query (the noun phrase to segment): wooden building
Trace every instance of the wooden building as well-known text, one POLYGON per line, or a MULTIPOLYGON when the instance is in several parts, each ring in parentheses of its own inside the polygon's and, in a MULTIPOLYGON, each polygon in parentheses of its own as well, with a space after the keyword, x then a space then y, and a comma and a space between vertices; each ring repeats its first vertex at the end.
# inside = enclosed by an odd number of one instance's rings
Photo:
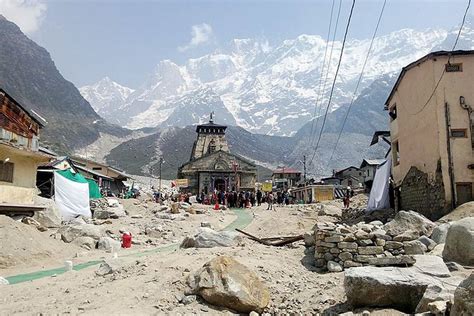
POLYGON ((52 156, 39 150, 39 133, 44 123, 34 112, 27 109, 20 104, 7 93, 0 88, 0 210, 7 208, 11 210, 15 208, 21 209, 27 207, 31 209, 34 208, 34 199, 36 195, 36 171, 38 166, 43 163, 48 162, 52 156))

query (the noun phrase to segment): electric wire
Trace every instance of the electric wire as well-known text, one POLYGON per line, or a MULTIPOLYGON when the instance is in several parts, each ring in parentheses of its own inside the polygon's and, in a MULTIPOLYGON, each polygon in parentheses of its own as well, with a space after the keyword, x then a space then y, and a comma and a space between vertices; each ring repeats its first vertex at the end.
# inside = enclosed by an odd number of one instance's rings
MULTIPOLYGON (((328 65, 324 79, 322 89, 318 95, 317 104, 318 114, 316 120, 315 128, 317 129, 321 115, 321 104, 323 101, 323 95, 326 89, 326 85, 329 77, 331 62, 332 57, 334 48, 335 40, 337 34, 338 26, 342 4, 342 0, 340 0, 336 20, 334 32, 332 38, 331 47, 328 61, 328 65)), ((311 148, 314 144, 314 138, 315 140, 314 134, 314 130, 310 135, 311 142, 309 148, 311 148)))
POLYGON ((335 0, 332 0, 332 4, 331 9, 330 18, 328 30, 326 38, 326 42, 324 55, 323 60, 321 67, 321 71, 319 83, 318 93, 318 97, 315 103, 314 111, 313 114, 311 122, 311 130, 310 134, 312 137, 314 130, 314 123, 316 116, 321 92, 321 88, 323 81, 324 70, 326 61, 327 53, 329 45, 329 42, 332 25, 333 15, 335 0))
MULTIPOLYGON (((471 0, 468 0, 468 3, 464 13, 462 21, 453 46, 449 55, 448 54, 448 59, 447 63, 449 66, 452 55, 451 54, 455 49, 456 47, 464 26, 467 14, 469 10, 471 4, 471 0)), ((416 115, 423 111, 425 108, 429 103, 435 94, 436 91, 446 72, 446 67, 444 67, 443 71, 433 90, 428 99, 424 104, 421 109, 410 115, 416 115)))
POLYGON ((374 41, 377 34, 380 23, 383 15, 387 0, 384 0, 375 28, 370 44, 366 57, 363 64, 362 69, 360 74, 350 103, 347 111, 344 118, 343 123, 338 135, 335 145, 332 150, 328 163, 331 161, 339 143, 342 134, 350 112, 353 104, 356 98, 358 89, 362 79, 369 57, 371 53, 374 41))
POLYGON ((356 0, 352 0, 352 3, 350 13, 347 22, 346 26, 343 40, 340 54, 336 70, 329 97, 322 124, 320 134, 319 132, 318 140, 315 147, 313 154, 311 158, 310 163, 311 164, 314 159, 315 156, 321 139, 321 135, 323 134, 325 124, 327 119, 327 115, 330 108, 331 103, 335 85, 341 64, 348 32, 356 0))

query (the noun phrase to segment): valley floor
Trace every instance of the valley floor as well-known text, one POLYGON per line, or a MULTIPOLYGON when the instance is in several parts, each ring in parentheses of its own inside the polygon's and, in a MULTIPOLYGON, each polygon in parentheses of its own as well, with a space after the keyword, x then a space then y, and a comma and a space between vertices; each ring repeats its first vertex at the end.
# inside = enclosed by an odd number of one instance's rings
MULTIPOLYGON (((177 246, 185 236, 192 234, 204 221, 208 222, 216 229, 223 229, 233 223, 250 233, 260 237, 296 235, 311 230, 316 221, 331 221, 331 217, 317 216, 312 212, 294 206, 278 208, 274 211, 267 211, 264 206, 247 209, 237 215, 231 210, 221 212, 209 211, 202 214, 191 214, 181 221, 158 220, 151 211, 157 207, 155 203, 132 200, 122 200, 129 216, 114 220, 105 228, 115 235, 121 229, 131 230, 134 239, 142 245, 134 245, 129 249, 120 250, 117 261, 121 266, 119 274, 104 276, 96 275, 98 263, 82 270, 63 273, 2 287, 0 300, 1 314, 76 314, 80 313, 102 315, 107 314, 167 314, 171 315, 206 314, 235 314, 231 311, 209 305, 198 297, 196 301, 186 305, 180 302, 183 297, 186 286, 186 277, 215 256, 225 254, 233 257, 257 273, 270 289, 271 301, 266 311, 274 315, 287 314, 330 314, 348 311, 343 286, 343 273, 317 273, 311 264, 313 255, 305 255, 305 247, 302 241, 283 247, 266 246, 245 238, 239 246, 202 249, 181 249, 177 246), (144 227, 151 224, 163 226, 164 236, 150 239, 142 234, 144 227), (173 245, 165 248, 159 248, 166 245, 173 245)), ((25 273, 60 267, 65 260, 73 260, 75 264, 97 260, 111 260, 112 254, 97 250, 85 251, 81 248, 52 239, 50 231, 37 233, 54 241, 61 245, 42 259, 39 253, 35 259, 0 268, 0 276, 9 277, 25 273), (72 256, 72 249, 77 252, 72 256)), ((0 258, 10 257, 21 251, 18 246, 6 249, 2 247, 0 258)), ((399 315, 396 311, 385 310, 376 312, 371 315, 399 315)), ((24 242, 22 250, 28 252, 28 241, 24 242)), ((2 246, 9 238, 2 234, 2 246)))

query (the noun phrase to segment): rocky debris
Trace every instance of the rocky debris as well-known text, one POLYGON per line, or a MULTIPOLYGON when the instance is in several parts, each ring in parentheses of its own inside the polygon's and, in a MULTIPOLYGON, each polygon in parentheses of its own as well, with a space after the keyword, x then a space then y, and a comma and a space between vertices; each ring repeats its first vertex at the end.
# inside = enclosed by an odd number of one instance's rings
POLYGON ((59 209, 58 209, 54 200, 45 198, 39 196, 35 196, 34 200, 36 205, 41 205, 45 207, 44 211, 38 211, 34 213, 33 218, 39 223, 43 226, 49 228, 56 228, 60 227, 62 220, 59 209))
POLYGON ((416 255, 423 254, 427 251, 427 247, 421 241, 417 240, 413 240, 411 241, 407 241, 403 243, 405 254, 410 255, 416 255))
MULTIPOLYGON (((362 222, 353 226, 349 226, 342 224, 323 225, 318 223, 315 229, 315 266, 319 268, 329 268, 329 261, 336 263, 344 269, 346 268, 369 265, 380 266, 405 266, 415 264, 415 259, 409 255, 420 254, 424 254, 428 249, 420 240, 413 240, 402 242, 392 240, 392 236, 388 235, 384 229, 381 229, 381 223, 367 224, 362 222)), ((416 234, 412 238, 419 238, 416 234)))
POLYGON ((443 252, 443 258, 447 261, 454 261, 464 265, 474 265, 474 217, 468 217, 455 222, 449 227, 443 252))
POLYGON ((59 234, 61 234, 61 239, 65 242, 69 243, 79 237, 90 237, 94 239, 94 240, 98 240, 102 235, 102 231, 100 227, 92 224, 82 223, 79 221, 73 221, 61 227, 58 231, 59 234))
POLYGON ((444 243, 436 245, 434 249, 430 252, 427 254, 432 255, 442 257, 442 252, 443 254, 445 244, 444 243))
POLYGON ((127 215, 123 207, 118 200, 114 199, 106 198, 98 199, 90 201, 91 210, 93 214, 93 218, 98 219, 110 219, 108 218, 117 219, 120 217, 124 217, 127 215))
POLYGON ((78 245, 78 246, 88 250, 91 250, 96 248, 97 241, 93 238, 85 236, 80 237, 76 238, 71 242, 74 244, 78 245))
POLYGON ((44 226, 34 219, 35 218, 29 217, 25 217, 23 218, 22 218, 21 222, 28 225, 36 227, 40 232, 43 232, 48 230, 48 228, 44 226))
POLYGON ((315 244, 315 237, 314 232, 311 231, 304 234, 304 242, 306 247, 313 247, 315 244))
POLYGON ((180 247, 183 248, 201 248, 224 247, 231 247, 236 245, 241 239, 239 235, 233 232, 229 232, 225 231, 218 232, 206 227, 201 227, 196 234, 192 237, 186 237, 183 241, 180 247))
POLYGON ((393 237, 404 233, 408 231, 412 231, 418 233, 418 237, 422 235, 431 236, 432 232, 436 225, 428 219, 422 215, 416 212, 412 211, 399 211, 393 220, 384 225, 383 229, 387 232, 387 234, 393 237))
POLYGON ((451 225, 451 223, 444 223, 439 225, 434 228, 431 237, 431 239, 438 244, 443 243, 445 243, 446 238, 448 230, 451 225))
POLYGON ((333 261, 328 261, 327 266, 328 271, 333 272, 339 272, 343 271, 343 267, 338 263, 333 261))
POLYGON ((112 274, 120 270, 122 266, 122 262, 118 259, 114 259, 110 260, 107 260, 101 263, 95 273, 99 276, 103 276, 107 275, 112 274))
POLYGON ((346 270, 345 275, 344 285, 347 297, 348 303, 355 307, 393 307, 408 313, 415 311, 418 304, 421 299, 426 288, 430 283, 429 278, 421 277, 415 271, 405 271, 405 269, 392 267, 385 267, 381 268, 368 266, 366 267, 359 267, 346 270))
POLYGON ((464 218, 469 217, 474 217, 474 201, 473 201, 462 204, 455 209, 450 212, 446 215, 439 219, 440 222, 450 222, 457 221, 464 218))
POLYGON ((270 299, 270 292, 261 279, 251 270, 231 257, 227 256, 218 256, 205 264, 200 270, 189 276, 187 283, 190 287, 193 294, 198 294, 209 303, 218 306, 226 307, 241 313, 249 313, 253 311, 261 312, 269 303, 270 299))
POLYGON ((146 226, 144 231, 146 236, 153 238, 161 238, 164 234, 164 230, 162 226, 160 225, 156 226, 146 226))
POLYGON ((466 315, 474 315, 474 272, 469 277, 461 282, 457 288, 454 293, 454 300, 453 305, 451 311, 451 316, 466 315))
POLYGON ((349 304, 355 307, 392 307, 408 313, 429 311, 428 304, 435 301, 440 300, 448 301, 452 296, 455 286, 461 281, 454 278, 444 278, 427 275, 414 267, 404 268, 386 267, 382 268, 372 267, 360 267, 346 270, 344 284, 349 304), (427 293, 426 291, 428 287, 432 287, 427 293))
POLYGON ((318 215, 323 216, 329 216, 339 218, 342 216, 342 209, 338 207, 333 205, 323 204, 317 204, 316 209, 318 213, 318 215))
POLYGON ((433 312, 437 313, 441 313, 442 311, 446 311, 447 307, 447 303, 453 301, 453 296, 454 291, 447 291, 444 287, 437 285, 428 285, 421 299, 416 308, 416 313, 433 312))
MULTIPOLYGON (((345 271, 345 279, 344 284, 348 301, 353 307, 390 307, 398 309, 405 312, 412 313, 416 311, 418 313, 430 311, 429 304, 438 301, 443 301, 445 308, 447 303, 451 301, 456 287, 462 280, 458 277, 452 277, 448 269, 441 258, 436 256, 418 255, 414 256, 416 263, 411 267, 402 268, 388 267, 381 268, 373 267, 365 267, 349 269, 345 271)), ((436 304, 430 308, 443 308, 443 304, 436 304)))
POLYGON ((211 223, 207 222, 201 222, 200 226, 203 227, 211 228, 212 230, 212 226, 211 223))
POLYGON ((118 251, 121 247, 121 243, 118 241, 110 237, 102 237, 98 239, 97 247, 99 250, 112 251, 118 251))
POLYGON ((9 281, 6 279, 2 277, 0 277, 0 286, 3 285, 9 285, 9 281))
POLYGON ((430 251, 434 249, 436 247, 437 243, 431 239, 425 236, 421 236, 417 239, 426 246, 428 251, 430 251))

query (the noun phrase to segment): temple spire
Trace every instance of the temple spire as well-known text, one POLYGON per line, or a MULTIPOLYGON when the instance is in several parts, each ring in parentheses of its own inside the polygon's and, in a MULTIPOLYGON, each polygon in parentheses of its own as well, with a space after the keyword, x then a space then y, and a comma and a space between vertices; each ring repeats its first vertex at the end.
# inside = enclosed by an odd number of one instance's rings
POLYGON ((214 112, 213 110, 210 114, 210 118, 209 122, 212 123, 213 123, 213 120, 214 112))

